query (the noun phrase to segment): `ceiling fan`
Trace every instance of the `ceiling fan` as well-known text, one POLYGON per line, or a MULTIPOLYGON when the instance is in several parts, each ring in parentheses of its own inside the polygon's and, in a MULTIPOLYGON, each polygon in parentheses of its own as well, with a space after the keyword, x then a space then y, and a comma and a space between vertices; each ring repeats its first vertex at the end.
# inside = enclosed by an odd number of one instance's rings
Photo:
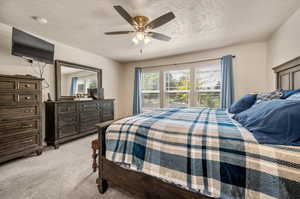
POLYGON ((134 36, 132 40, 136 45, 140 41, 144 41, 145 44, 149 43, 151 38, 163 41, 170 41, 171 39, 172 38, 161 33, 153 32, 151 30, 159 27, 167 23, 175 18, 175 16, 173 12, 169 12, 149 22, 149 18, 145 16, 139 16, 131 17, 126 10, 122 7, 118 5, 119 6, 113 6, 116 11, 132 26, 133 26, 134 30, 130 31, 121 31, 109 32, 105 32, 106 35, 115 35, 130 34, 135 33, 135 38, 134 36))

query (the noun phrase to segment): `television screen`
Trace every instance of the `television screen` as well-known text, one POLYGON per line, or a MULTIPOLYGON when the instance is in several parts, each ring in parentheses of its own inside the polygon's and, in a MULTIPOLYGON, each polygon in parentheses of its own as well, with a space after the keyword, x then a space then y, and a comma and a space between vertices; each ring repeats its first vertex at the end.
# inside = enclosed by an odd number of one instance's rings
POLYGON ((44 62, 49 64, 53 64, 54 56, 54 45, 50 43, 38 38, 34 36, 19 30, 15 28, 13 28, 12 39, 12 54, 18 56, 31 58, 38 61, 44 62))

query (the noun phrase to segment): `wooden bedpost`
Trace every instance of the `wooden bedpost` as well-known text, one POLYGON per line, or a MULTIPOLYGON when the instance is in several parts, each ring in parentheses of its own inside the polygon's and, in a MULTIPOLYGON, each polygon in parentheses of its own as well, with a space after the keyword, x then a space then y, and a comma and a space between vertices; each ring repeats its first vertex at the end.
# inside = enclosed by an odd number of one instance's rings
POLYGON ((92 147, 92 156, 93 162, 92 164, 93 172, 96 172, 97 171, 98 163, 97 165, 97 160, 99 149, 99 140, 97 139, 95 140, 93 140, 91 144, 92 145, 91 149, 92 147))
POLYGON ((109 121, 103 122, 96 125, 98 129, 98 138, 99 144, 98 163, 98 174, 99 176, 96 183, 97 183, 98 189, 101 194, 105 193, 108 187, 108 183, 107 182, 103 177, 103 161, 105 158, 105 134, 106 130, 110 124, 111 124, 116 120, 111 120, 109 121))

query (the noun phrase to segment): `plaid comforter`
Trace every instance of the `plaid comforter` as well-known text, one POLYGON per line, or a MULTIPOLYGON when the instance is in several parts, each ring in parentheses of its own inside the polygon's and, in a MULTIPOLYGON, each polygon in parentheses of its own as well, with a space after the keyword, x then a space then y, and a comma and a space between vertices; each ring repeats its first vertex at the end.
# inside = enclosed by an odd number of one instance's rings
POLYGON ((106 158, 128 168, 154 176, 192 191, 216 198, 235 198, 268 199, 274 198, 283 199, 300 199, 300 148, 296 147, 273 145, 260 145, 249 131, 233 120, 227 112, 218 109, 198 108, 177 108, 175 109, 161 109, 151 112, 123 119, 114 123, 107 129, 106 142, 106 158))

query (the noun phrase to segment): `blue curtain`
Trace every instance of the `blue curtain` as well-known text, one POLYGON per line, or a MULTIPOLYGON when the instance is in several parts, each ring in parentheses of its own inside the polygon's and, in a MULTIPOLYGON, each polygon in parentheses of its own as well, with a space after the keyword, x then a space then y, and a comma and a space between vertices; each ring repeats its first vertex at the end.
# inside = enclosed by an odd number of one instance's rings
POLYGON ((70 92, 70 96, 75 96, 76 92, 77 85, 78 79, 78 77, 72 77, 71 84, 70 92))
POLYGON ((221 91, 221 108, 224 109, 229 108, 233 102, 234 98, 234 88, 233 81, 232 62, 233 58, 232 55, 226 55, 228 56, 223 56, 221 60, 221 72, 222 76, 221 91))
POLYGON ((133 105, 133 115, 136 115, 141 113, 141 68, 135 68, 135 72, 134 87, 133 105))

